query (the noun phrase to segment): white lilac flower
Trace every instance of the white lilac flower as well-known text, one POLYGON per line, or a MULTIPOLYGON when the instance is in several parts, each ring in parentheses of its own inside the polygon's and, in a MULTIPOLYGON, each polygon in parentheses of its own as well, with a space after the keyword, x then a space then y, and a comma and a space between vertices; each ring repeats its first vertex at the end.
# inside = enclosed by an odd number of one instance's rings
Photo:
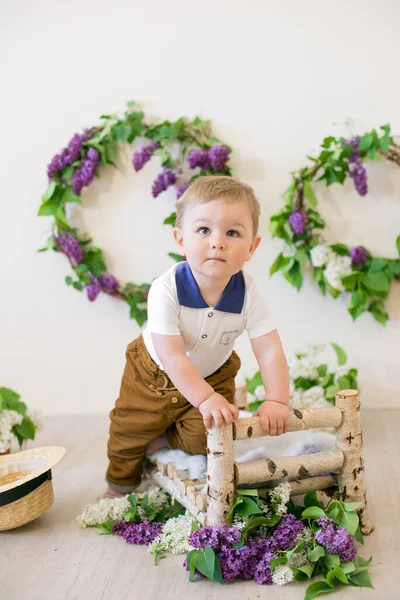
POLYGON ((289 372, 290 378, 294 380, 298 378, 314 379, 318 379, 317 363, 316 359, 308 356, 298 359, 295 357, 289 357, 288 362, 289 372))
POLYGON ((23 419, 23 415, 13 410, 9 410, 5 409, 0 411, 0 453, 6 452, 10 449, 11 445, 12 428, 16 425, 21 424, 23 419))
POLYGON ((320 343, 322 344, 306 344, 302 350, 295 354, 301 354, 308 357, 310 356, 314 356, 322 352, 326 349, 326 344, 320 343))
POLYGON ((297 249, 296 246, 293 245, 289 245, 285 243, 282 253, 283 257, 293 257, 296 253, 297 249))
POLYGON ((303 399, 306 404, 312 405, 316 402, 320 400, 321 398, 324 399, 324 389, 322 386, 316 385, 317 386, 313 386, 307 390, 303 392, 303 399))
POLYGON ((233 526, 240 530, 244 528, 248 521, 248 519, 243 515, 241 515, 237 513, 236 512, 233 519, 232 526, 233 526))
POLYGON ((275 487, 269 494, 270 502, 272 504, 274 512, 278 515, 283 516, 287 511, 287 505, 290 499, 291 487, 289 483, 285 482, 275 487))
POLYGON ((353 262, 349 256, 340 256, 335 254, 334 258, 329 261, 324 271, 324 277, 333 288, 339 291, 344 291, 344 287, 342 282, 340 276, 351 272, 352 270, 351 266, 353 262))
POLYGON ((191 548, 189 542, 189 538, 194 520, 192 516, 186 512, 185 514, 168 520, 163 527, 162 533, 156 537, 148 547, 149 552, 156 555, 165 552, 175 554, 180 554, 187 553, 191 548))
POLYGON ((80 516, 78 516, 77 521, 79 526, 84 528, 90 526, 94 526, 110 520, 122 520, 130 505, 128 499, 128 495, 121 498, 108 499, 102 498, 96 503, 92 503, 86 506, 80 516))
POLYGON ((43 412, 38 410, 29 410, 28 408, 26 415, 30 418, 34 425, 36 431, 40 431, 44 429, 43 414, 43 412))
POLYGON ((257 386, 254 391, 254 396, 255 396, 257 400, 265 400, 265 390, 264 386, 260 385, 261 386, 257 386))
POLYGON ((294 547, 298 546, 302 541, 304 543, 303 550, 304 551, 306 552, 312 547, 314 538, 312 530, 308 527, 306 526, 296 537, 294 544, 294 547))
POLYGON ((310 253, 311 257, 311 262, 314 267, 320 267, 324 266, 333 259, 336 255, 328 245, 323 244, 319 244, 311 249, 310 253))
POLYGON ((299 567, 303 566, 307 564, 308 560, 307 556, 304 551, 300 551, 302 552, 293 553, 288 562, 288 565, 293 568, 294 567, 299 567))
POLYGON ((272 574, 272 580, 273 584, 280 585, 284 585, 293 581, 294 575, 292 569, 288 565, 284 565, 280 564, 282 565, 277 565, 272 574))
MULTIPOLYGON (((143 499, 147 494, 148 498, 148 505, 151 509, 152 514, 153 512, 153 517, 162 510, 169 505, 169 498, 167 493, 158 486, 151 486, 147 491, 137 494, 138 499, 143 499)), ((149 515, 147 517, 150 521, 153 518, 149 515)))

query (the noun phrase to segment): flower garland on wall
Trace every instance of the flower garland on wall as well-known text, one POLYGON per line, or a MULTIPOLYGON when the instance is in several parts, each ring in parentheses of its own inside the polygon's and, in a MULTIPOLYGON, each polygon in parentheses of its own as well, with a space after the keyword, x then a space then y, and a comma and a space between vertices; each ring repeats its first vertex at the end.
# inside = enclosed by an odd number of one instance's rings
POLYGON ((184 566, 191 582, 203 577, 220 583, 236 579, 252 580, 261 585, 283 585, 294 581, 308 581, 317 575, 323 578, 309 584, 305 593, 305 600, 311 600, 321 594, 334 591, 344 585, 372 587, 368 571, 372 558, 366 560, 359 555, 357 544, 364 544, 357 512, 362 503, 345 503, 341 501, 330 501, 326 507, 318 498, 315 491, 305 494, 303 506, 295 505, 290 499, 290 483, 281 483, 263 498, 259 497, 257 490, 237 490, 236 499, 229 515, 227 527, 202 526, 177 502, 173 503, 170 495, 156 487, 150 488, 147 493, 133 494, 117 499, 102 499, 96 504, 88 505, 77 519, 80 527, 96 527, 103 533, 121 536, 128 543, 146 545, 156 561, 168 554, 187 554, 184 566))
MULTIPOLYGON (((191 121, 183 116, 174 122, 150 123, 146 121, 144 113, 135 109, 134 102, 128 102, 128 108, 122 116, 115 114, 101 116, 101 124, 73 135, 68 145, 53 157, 47 168, 49 182, 38 213, 39 216, 52 216, 54 220, 51 234, 45 247, 41 248, 40 252, 50 249, 66 255, 74 272, 73 276, 66 276, 66 283, 79 291, 85 290, 89 301, 93 302, 101 292, 126 301, 130 308, 130 316, 141 326, 147 319, 146 302, 150 284, 120 283, 114 275, 108 272, 101 249, 91 245, 91 240, 72 227, 68 220, 66 209, 69 203, 83 203, 82 193, 99 173, 100 166, 115 165, 122 144, 131 144, 138 136, 146 141, 142 148, 133 154, 132 163, 135 172, 140 171, 155 155, 160 160, 162 169, 152 185, 151 191, 154 198, 172 186, 176 187, 177 199, 181 196, 193 180, 200 175, 232 175, 228 163, 231 149, 211 134, 210 121, 205 121, 197 117, 191 121), (187 177, 183 176, 185 166, 194 171, 187 177)), ((175 225, 176 213, 171 213, 163 222, 167 225, 175 225)), ((181 256, 169 253, 174 260, 182 260, 181 256)))
MULTIPOLYGON (((338 344, 312 344, 306 346, 301 350, 288 357, 288 362, 290 382, 290 408, 300 410, 310 408, 323 408, 335 403, 336 394, 339 390, 348 389, 358 389, 357 378, 358 371, 354 368, 348 369, 345 365, 347 361, 347 356, 345 352, 338 344), (328 360, 322 360, 321 357, 330 347, 334 350, 338 365, 331 367, 328 360)), ((250 395, 250 401, 248 407, 249 412, 255 412, 264 401, 266 393, 259 369, 251 378, 246 378, 246 387, 250 395)))
MULTIPOLYGON (((303 271, 307 265, 311 265, 315 281, 325 296, 327 290, 335 299, 345 291, 351 294, 348 310, 354 320, 368 310, 379 323, 385 324, 388 318, 384 302, 388 297, 393 279, 400 280, 400 259, 375 257, 364 246, 356 246, 349 248, 346 244, 338 243, 328 245, 317 231, 325 228, 325 222, 316 209, 317 199, 312 184, 316 181, 325 181, 327 187, 337 182, 343 184, 348 175, 352 180, 359 196, 365 196, 368 190, 367 175, 364 164, 367 160, 388 160, 400 166, 400 146, 395 144, 390 134, 390 125, 385 125, 380 128, 383 132, 380 136, 375 129, 361 136, 349 139, 330 137, 325 138, 321 145, 322 149, 318 157, 307 156, 313 164, 292 173, 292 180, 284 195, 284 208, 271 217, 270 228, 271 234, 284 240, 285 246, 270 268, 270 275, 279 272, 299 291, 303 282, 303 271)), ((400 256, 400 235, 396 241, 397 250, 400 256)))

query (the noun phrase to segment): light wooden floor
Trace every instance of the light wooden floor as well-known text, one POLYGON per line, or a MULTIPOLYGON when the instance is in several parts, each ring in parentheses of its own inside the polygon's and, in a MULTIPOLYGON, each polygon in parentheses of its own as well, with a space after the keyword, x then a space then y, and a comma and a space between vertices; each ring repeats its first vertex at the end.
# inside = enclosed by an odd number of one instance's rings
MULTIPOLYGON (((126 544, 120 537, 101 535, 96 530, 79 528, 76 524, 76 517, 87 503, 92 502, 104 490, 103 477, 106 466, 105 448, 108 430, 108 416, 49 416, 45 431, 39 432, 36 445, 63 445, 68 453, 53 470, 55 503, 51 509, 37 520, 18 529, 0 533, 0 600, 118 600, 131 599, 150 600, 156 599, 171 600, 186 598, 193 600, 254 600, 267 597, 279 600, 299 600, 304 598, 305 584, 295 582, 285 586, 260 586, 252 582, 238 581, 221 585, 204 580, 190 583, 182 565, 184 556, 169 556, 156 567, 145 547, 126 544)), ((367 538, 361 553, 366 558, 373 554, 373 563, 370 571, 375 590, 351 587, 332 594, 332 599, 358 600, 362 599, 393 600, 400 598, 400 507, 399 499, 400 483, 400 410, 372 411, 362 413, 366 474, 370 514, 377 530, 367 538)))

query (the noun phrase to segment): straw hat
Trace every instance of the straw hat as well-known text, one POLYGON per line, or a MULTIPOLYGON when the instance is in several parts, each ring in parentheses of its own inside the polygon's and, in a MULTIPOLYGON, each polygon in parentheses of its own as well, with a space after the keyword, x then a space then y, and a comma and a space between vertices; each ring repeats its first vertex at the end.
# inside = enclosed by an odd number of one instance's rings
POLYGON ((28 523, 42 514, 52 505, 54 500, 51 469, 65 455, 65 448, 58 446, 45 446, 2 456, 0 456, 0 531, 12 529, 28 523))

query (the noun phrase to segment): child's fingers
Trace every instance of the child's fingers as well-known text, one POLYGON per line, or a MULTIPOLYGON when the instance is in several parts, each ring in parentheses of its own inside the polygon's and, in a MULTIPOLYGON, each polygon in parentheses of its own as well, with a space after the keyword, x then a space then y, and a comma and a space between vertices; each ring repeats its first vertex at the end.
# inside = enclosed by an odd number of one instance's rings
POLYGON ((269 434, 270 428, 270 424, 269 417, 266 415, 262 415, 261 418, 261 426, 263 430, 266 434, 269 434))
POLYGON ((272 436, 276 436, 277 434, 277 423, 276 419, 271 419, 270 417, 269 424, 269 435, 272 436))
POLYGON ((212 416, 210 415, 204 415, 203 417, 203 421, 206 428, 209 429, 211 428, 212 420, 212 416))
POLYGON ((217 428, 221 426, 223 422, 223 417, 221 413, 221 409, 217 408, 212 411, 212 416, 214 420, 215 425, 217 428))
POLYGON ((233 420, 237 420, 239 417, 239 411, 237 407, 233 405, 229 404, 229 408, 232 415, 233 416, 233 420))
POLYGON ((229 406, 221 408, 221 412, 223 416, 225 423, 229 425, 230 424, 232 424, 233 420, 233 416, 230 410, 230 407, 229 406))

